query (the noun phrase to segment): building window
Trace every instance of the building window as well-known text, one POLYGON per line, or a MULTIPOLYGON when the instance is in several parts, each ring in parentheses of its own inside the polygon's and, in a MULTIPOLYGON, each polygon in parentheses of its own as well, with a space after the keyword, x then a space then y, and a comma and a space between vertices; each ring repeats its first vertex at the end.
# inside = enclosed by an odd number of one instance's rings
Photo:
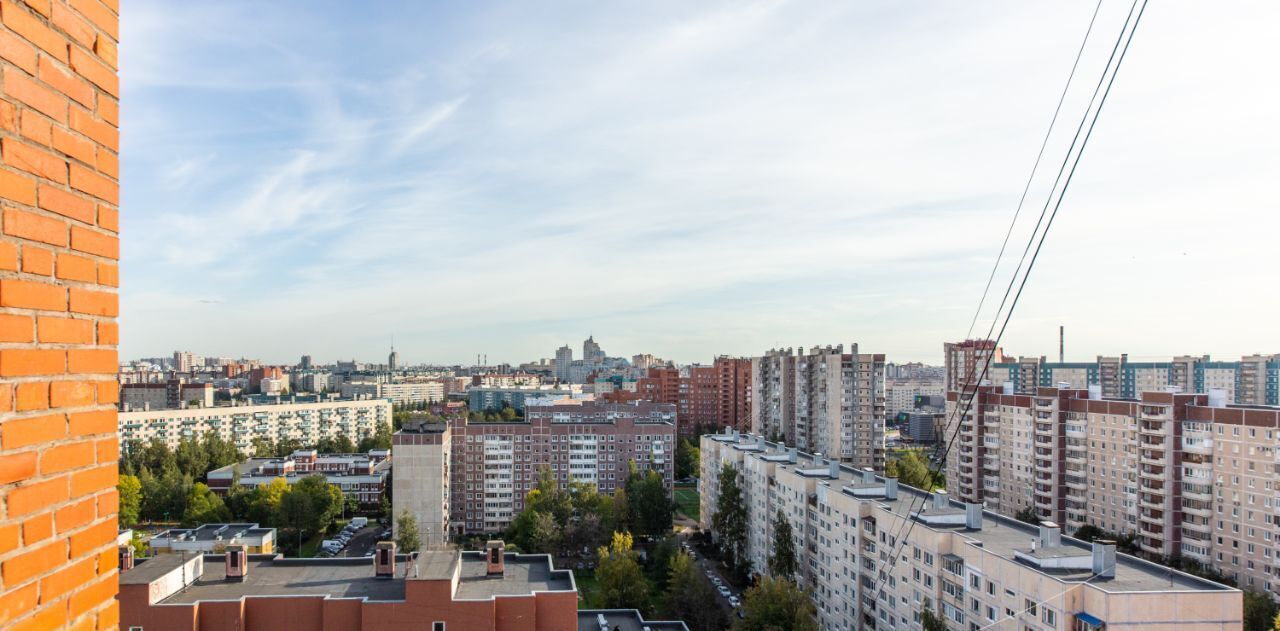
POLYGON ((432 631, 445 631, 445 621, 434 621, 432 624, 432 631))

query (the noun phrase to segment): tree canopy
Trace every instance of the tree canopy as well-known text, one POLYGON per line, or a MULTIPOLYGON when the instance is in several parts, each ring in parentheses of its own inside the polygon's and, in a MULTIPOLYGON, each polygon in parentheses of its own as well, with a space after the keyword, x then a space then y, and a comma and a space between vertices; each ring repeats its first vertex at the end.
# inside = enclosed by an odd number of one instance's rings
POLYGON ((610 545, 600 547, 597 553, 599 558, 595 575, 599 585, 597 606, 608 609, 613 608, 637 609, 646 614, 652 613, 649 595, 649 587, 632 547, 634 542, 630 533, 614 532, 610 545))
POLYGON ((743 617, 737 621, 733 627, 735 631, 771 631, 785 629, 792 631, 818 631, 816 609, 808 594, 790 580, 765 576, 745 592, 743 604, 743 617))
POLYGON ((794 579, 798 566, 792 528, 781 508, 779 508, 774 521, 774 537, 773 554, 769 557, 768 564, 770 573, 774 576, 780 578, 794 579))
POLYGON ((728 566, 741 574, 747 574, 743 570, 747 562, 745 557, 746 549, 747 519, 746 509, 738 479, 739 475, 737 470, 731 463, 725 463, 719 474, 719 493, 715 512, 712 518, 712 529, 717 538, 717 544, 723 553, 728 566))
POLYGON ((417 523, 414 517, 408 510, 404 510, 397 518, 396 523, 396 544, 399 551, 406 553, 417 551, 421 546, 420 536, 417 523))

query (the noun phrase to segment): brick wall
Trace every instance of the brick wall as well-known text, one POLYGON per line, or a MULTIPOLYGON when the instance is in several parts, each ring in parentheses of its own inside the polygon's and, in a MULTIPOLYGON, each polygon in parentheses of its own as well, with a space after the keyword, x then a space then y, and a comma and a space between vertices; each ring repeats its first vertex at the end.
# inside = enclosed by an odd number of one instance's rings
POLYGON ((118 0, 0 0, 0 629, 114 629, 118 626, 116 549, 117 509, 116 373, 118 258, 119 84, 117 74, 118 0))

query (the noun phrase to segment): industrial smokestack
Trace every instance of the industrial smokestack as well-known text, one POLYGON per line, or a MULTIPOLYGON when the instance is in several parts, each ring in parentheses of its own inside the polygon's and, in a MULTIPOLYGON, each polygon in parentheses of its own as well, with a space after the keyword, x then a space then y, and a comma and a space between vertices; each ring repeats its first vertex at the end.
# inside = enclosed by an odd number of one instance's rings
POLYGON ((1060 325, 1060 338, 1059 359, 1059 363, 1065 363, 1065 356, 1064 352, 1065 348, 1065 326, 1060 325))

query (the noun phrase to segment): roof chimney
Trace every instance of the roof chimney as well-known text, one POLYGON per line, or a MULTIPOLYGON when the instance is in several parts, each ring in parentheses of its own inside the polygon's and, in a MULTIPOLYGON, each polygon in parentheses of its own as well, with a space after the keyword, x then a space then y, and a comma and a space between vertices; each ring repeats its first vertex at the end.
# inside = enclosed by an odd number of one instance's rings
POLYGON ((127 544, 118 547, 118 563, 119 571, 122 572, 132 569, 134 565, 134 554, 132 546, 127 544))
POLYGON ((1059 546, 1060 544, 1061 529, 1057 524, 1051 521, 1041 521, 1039 525, 1039 539, 1041 546, 1046 549, 1059 546))
POLYGON ((1095 540, 1092 544, 1092 572, 1099 577, 1114 578, 1116 571, 1116 546, 1114 541, 1104 540, 1095 540))
POLYGON ((949 504, 948 499, 948 495, 946 491, 935 491, 933 494, 933 509, 943 509, 947 508, 949 504))
POLYGON ((389 579, 394 578, 396 569, 396 544, 392 541, 381 541, 376 544, 376 548, 374 557, 375 577, 381 579, 389 579))
POLYGON ((225 554, 225 577, 227 581, 244 581, 248 573, 247 558, 247 552, 245 546, 237 544, 227 546, 225 554))
POLYGON ((840 466, 838 460, 834 459, 829 459, 829 474, 832 479, 838 479, 840 474, 840 466))
POLYGON ((864 467, 861 472, 861 479, 864 484, 871 484, 875 482, 875 474, 874 469, 868 467, 864 467))
POLYGON ((503 576, 505 568, 505 543, 501 540, 490 540, 486 543, 487 573, 488 576, 503 576))
POLYGON ((885 495, 886 499, 893 500, 897 498, 898 490, 898 480, 893 478, 886 478, 885 483, 885 495))

